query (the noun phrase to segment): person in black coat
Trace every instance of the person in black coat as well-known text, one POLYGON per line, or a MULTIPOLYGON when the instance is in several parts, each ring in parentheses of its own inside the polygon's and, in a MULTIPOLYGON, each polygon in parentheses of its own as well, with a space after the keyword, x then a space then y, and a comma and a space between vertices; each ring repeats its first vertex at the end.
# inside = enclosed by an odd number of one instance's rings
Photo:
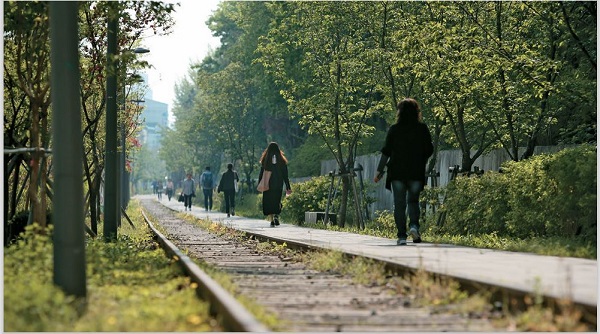
POLYGON ((406 212, 408 206, 408 214, 410 221, 410 234, 415 244, 421 242, 419 219, 420 215, 419 197, 425 183, 425 166, 433 151, 431 135, 427 125, 422 122, 422 114, 418 102, 410 97, 399 102, 397 106, 397 122, 388 129, 384 146, 381 151, 382 154, 377 169, 377 174, 374 179, 376 183, 382 178, 386 164, 387 166, 386 188, 392 191, 394 199, 394 219, 397 227, 398 245, 406 245, 407 232, 406 228, 407 221, 406 212))
POLYGON ((276 142, 271 142, 263 153, 260 159, 261 169, 259 175, 259 184, 262 179, 266 171, 270 171, 271 175, 269 181, 269 189, 263 192, 263 201, 262 199, 263 214, 268 217, 272 228, 279 225, 279 215, 282 209, 282 203, 281 205, 283 186, 285 182, 286 194, 291 194, 291 188, 288 176, 287 160, 276 142))
POLYGON ((225 205, 225 210, 228 218, 232 215, 235 215, 235 199, 236 185, 239 180, 238 174, 233 170, 233 164, 229 163, 227 165, 227 170, 222 175, 217 188, 217 193, 223 191, 224 195, 225 205))

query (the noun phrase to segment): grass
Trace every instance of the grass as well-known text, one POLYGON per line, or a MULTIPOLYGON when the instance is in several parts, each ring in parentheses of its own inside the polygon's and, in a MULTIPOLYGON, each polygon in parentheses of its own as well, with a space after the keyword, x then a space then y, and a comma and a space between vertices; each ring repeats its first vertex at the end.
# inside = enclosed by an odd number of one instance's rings
POLYGON ((238 200, 236 197, 236 214, 248 218, 265 219, 265 216, 263 215, 261 206, 262 200, 262 195, 256 194, 244 194, 242 200, 238 200))
POLYGON ((541 255, 584 258, 589 259, 597 259, 597 249, 594 245, 588 244, 582 244, 576 239, 552 237, 546 238, 540 238, 532 237, 525 239, 521 239, 500 237, 494 234, 482 235, 452 235, 431 233, 429 229, 424 234, 428 242, 459 245, 472 247, 494 249, 509 251, 531 253, 541 255))
MULTIPOLYGON (((425 241, 429 243, 449 244, 480 248, 494 249, 508 251, 534 253, 532 254, 568 257, 573 257, 591 259, 597 259, 597 248, 595 244, 586 244, 574 238, 552 237, 545 238, 531 237, 522 239, 502 237, 496 234, 476 235, 457 235, 441 234, 435 223, 435 216, 429 215, 421 225, 421 232, 425 241)), ((302 227, 340 231, 387 238, 396 239, 396 228, 393 218, 393 213, 388 211, 376 212, 376 218, 366 222, 364 230, 349 224, 343 228, 333 225, 326 226, 322 223, 310 224, 303 223, 302 227)), ((282 219, 288 223, 298 224, 285 215, 285 206, 282 213, 282 219)))
POLYGON ((87 332, 139 332, 168 331, 205 332, 220 331, 218 324, 209 314, 208 304, 196 298, 195 287, 172 260, 167 258, 165 254, 151 238, 139 214, 139 207, 132 201, 128 213, 137 226, 136 230, 125 224, 120 228, 118 241, 106 244, 101 237, 86 240, 87 284, 87 300, 83 301, 65 295, 52 281, 53 268, 51 226, 44 235, 39 233, 36 226, 29 226, 22 240, 4 250, 4 330, 8 332, 27 331, 43 332, 47 331, 56 332, 78 331, 87 332))
MULTIPOLYGON (((453 235, 440 233, 434 221, 436 217, 430 214, 424 221, 421 229, 425 240, 430 243, 451 244, 472 247, 531 253, 543 255, 597 259, 597 246, 592 244, 582 244, 578 239, 551 237, 547 238, 531 237, 522 239, 502 237, 496 234, 476 235, 453 235)), ((396 239, 396 229, 392 213, 388 211, 375 212, 376 218, 366 222, 364 231, 348 224, 343 228, 336 226, 326 226, 321 223, 313 224, 301 224, 305 227, 338 231, 396 239)), ((248 218, 265 219, 260 206, 261 198, 260 194, 244 194, 243 200, 236 199, 236 214, 248 218)), ((222 194, 214 194, 214 208, 222 207, 221 200, 222 194)), ((283 222, 298 224, 288 217, 284 206, 281 217, 283 222)), ((203 198, 201 194, 200 197, 195 198, 195 205, 203 206, 203 198)), ((223 206, 219 211, 225 211, 223 206)))
MULTIPOLYGON (((49 332, 107 332, 138 331, 159 332, 176 331, 195 332, 220 331, 219 325, 209 314, 208 305, 196 297, 196 287, 164 253, 149 236, 149 231, 144 227, 137 202, 132 201, 128 213, 136 225, 136 230, 125 224, 120 228, 118 241, 110 243, 103 242, 101 237, 87 240, 86 252, 87 262, 87 301, 82 301, 66 295, 52 283, 52 227, 43 234, 34 226, 29 227, 22 240, 4 250, 4 330, 10 332, 16 331, 49 332)), ((529 295, 524 302, 529 306, 525 312, 510 312, 507 307, 500 313, 491 306, 489 294, 485 291, 469 296, 463 292, 455 281, 432 276, 422 271, 402 276, 391 275, 377 262, 356 257, 347 257, 336 251, 300 253, 289 250, 284 245, 247 241, 242 233, 210 221, 194 219, 181 213, 180 217, 220 235, 254 245, 259 252, 278 254, 303 262, 313 269, 338 273, 349 276, 358 284, 371 285, 385 285, 388 290, 409 301, 407 305, 441 307, 448 306, 452 312, 492 317, 500 328, 521 331, 590 331, 581 321, 582 312, 567 302, 559 302, 557 314, 541 304, 541 298, 529 295)), ((281 325, 277 317, 238 292, 235 285, 227 274, 204 263, 199 263, 200 267, 228 290, 263 323, 276 330, 281 325)))

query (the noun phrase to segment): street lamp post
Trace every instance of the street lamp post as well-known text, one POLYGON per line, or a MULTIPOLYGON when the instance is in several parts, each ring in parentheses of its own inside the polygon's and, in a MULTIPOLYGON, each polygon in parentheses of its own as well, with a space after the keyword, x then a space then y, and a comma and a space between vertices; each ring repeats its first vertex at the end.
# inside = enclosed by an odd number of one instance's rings
MULTIPOLYGON (((122 117, 123 121, 121 123, 121 144, 120 169, 120 174, 119 178, 120 182, 120 198, 119 202, 122 209, 126 209, 128 205, 129 199, 129 173, 126 169, 126 136, 127 130, 124 121, 125 117, 122 117)), ((123 86, 123 116, 125 116, 126 110, 127 101, 126 92, 126 83, 124 79, 123 86)), ((139 47, 129 51, 135 54, 141 54, 150 52, 151 50, 144 48, 139 47)), ((134 82, 141 82, 141 77, 140 79, 138 74, 134 82)))
POLYGON ((120 216, 117 199, 117 189, 118 184, 117 175, 118 168, 117 161, 117 117, 116 94, 117 90, 116 79, 116 69, 118 66, 118 60, 116 59, 118 19, 115 15, 110 15, 108 20, 107 29, 107 68, 106 91, 106 118, 105 171, 104 210, 104 237, 105 241, 112 241, 117 239, 117 221, 120 216))
MULTIPOLYGON (((117 151, 118 122, 117 119, 117 103, 116 99, 117 91, 117 70, 119 66, 119 61, 117 57, 117 43, 118 17, 115 15, 110 15, 108 20, 107 29, 107 56, 106 105, 106 128, 105 179, 104 214, 104 239, 109 242, 117 239, 117 229, 120 224, 120 219, 121 215, 119 195, 119 187, 120 183, 119 176, 120 167, 118 162, 119 158, 117 151)), ((139 48, 131 51, 135 53, 145 53, 147 49, 139 48)))
MULTIPOLYGON (((134 157, 132 156, 130 160, 130 165, 131 173, 128 171, 125 172, 125 178, 124 182, 127 186, 123 189, 127 189, 125 191, 125 196, 126 202, 127 204, 131 196, 131 192, 136 190, 135 185, 136 187, 134 176, 134 157)), ((131 101, 129 102, 136 103, 138 110, 140 107, 140 103, 145 103, 145 99, 137 99, 133 100, 129 100, 131 101)))

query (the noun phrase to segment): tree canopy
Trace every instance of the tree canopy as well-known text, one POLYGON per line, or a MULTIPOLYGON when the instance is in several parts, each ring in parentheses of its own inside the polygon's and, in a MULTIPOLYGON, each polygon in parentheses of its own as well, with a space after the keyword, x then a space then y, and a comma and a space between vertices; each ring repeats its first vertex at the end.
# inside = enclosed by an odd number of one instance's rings
MULTIPOLYGON (((462 169, 470 169, 476 158, 494 148, 503 148, 515 162, 530 157, 536 145, 596 143, 597 2, 507 2, 371 1, 267 2, 223 1, 206 23, 222 44, 200 62, 190 64, 189 75, 176 85, 175 127, 165 131, 159 157, 173 177, 189 171, 197 172, 209 165, 217 171, 230 161, 250 180, 258 175, 260 154, 270 141, 277 141, 288 155, 292 177, 311 176, 319 170, 320 158, 336 159, 340 174, 348 174, 358 153, 375 153, 381 146, 385 131, 395 119, 395 106, 402 97, 415 97, 422 105, 424 120, 433 132, 435 150, 454 148, 462 150, 462 169)), ((24 210, 30 212, 31 219, 42 223, 52 194, 51 165, 50 117, 48 8, 45 2, 5 2, 4 21, 4 147, 17 150, 5 154, 5 222, 24 210)), ((104 163, 106 59, 106 22, 108 15, 119 15, 119 51, 128 51, 138 46, 143 34, 168 34, 175 5, 151 1, 123 1, 116 3, 93 1, 79 3, 82 128, 87 209, 94 222, 100 217, 100 196, 104 163)), ((139 108, 127 102, 128 71, 139 71, 150 65, 130 52, 120 52, 119 97, 124 107, 119 120, 126 126, 128 153, 138 149, 135 139, 139 126, 139 108)), ((344 225, 350 180, 344 178, 340 222, 344 225)))
MULTIPOLYGON (((395 106, 402 97, 414 97, 422 104, 425 120, 433 131, 436 149, 457 148, 463 152, 462 168, 468 171, 477 157, 495 148, 503 148, 515 162, 531 156, 536 145, 571 144, 596 141, 596 2, 343 2, 331 1, 309 2, 240 2, 223 2, 207 22, 214 35, 221 38, 221 46, 200 63, 189 66, 199 76, 194 107, 188 110, 203 126, 178 125, 192 132, 196 143, 211 142, 225 153, 224 160, 237 162, 249 177, 257 174, 258 155, 269 140, 277 140, 289 154, 291 164, 307 165, 305 152, 328 152, 330 159, 336 159, 342 175, 352 168, 358 150, 373 152, 380 147, 371 137, 375 133, 382 134, 395 119, 395 106)), ((343 194, 347 196, 348 184, 346 179, 343 194)), ((309 176, 299 171, 296 176, 309 176)))

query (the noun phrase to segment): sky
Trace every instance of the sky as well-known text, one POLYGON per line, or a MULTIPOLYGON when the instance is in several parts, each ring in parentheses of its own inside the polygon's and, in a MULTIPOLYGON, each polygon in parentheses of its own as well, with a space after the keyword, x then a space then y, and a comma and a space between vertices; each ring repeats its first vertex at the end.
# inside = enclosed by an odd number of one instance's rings
POLYGON ((220 45, 219 38, 213 37, 205 23, 209 17, 217 8, 219 0, 170 0, 165 3, 174 3, 179 2, 182 6, 176 6, 176 11, 174 15, 175 25, 170 35, 164 36, 147 36, 142 41, 142 46, 149 49, 149 53, 140 56, 154 67, 145 71, 148 77, 148 84, 152 92, 152 100, 167 103, 170 113, 172 108, 175 95, 175 85, 188 75, 190 64, 202 61, 206 55, 220 45))

